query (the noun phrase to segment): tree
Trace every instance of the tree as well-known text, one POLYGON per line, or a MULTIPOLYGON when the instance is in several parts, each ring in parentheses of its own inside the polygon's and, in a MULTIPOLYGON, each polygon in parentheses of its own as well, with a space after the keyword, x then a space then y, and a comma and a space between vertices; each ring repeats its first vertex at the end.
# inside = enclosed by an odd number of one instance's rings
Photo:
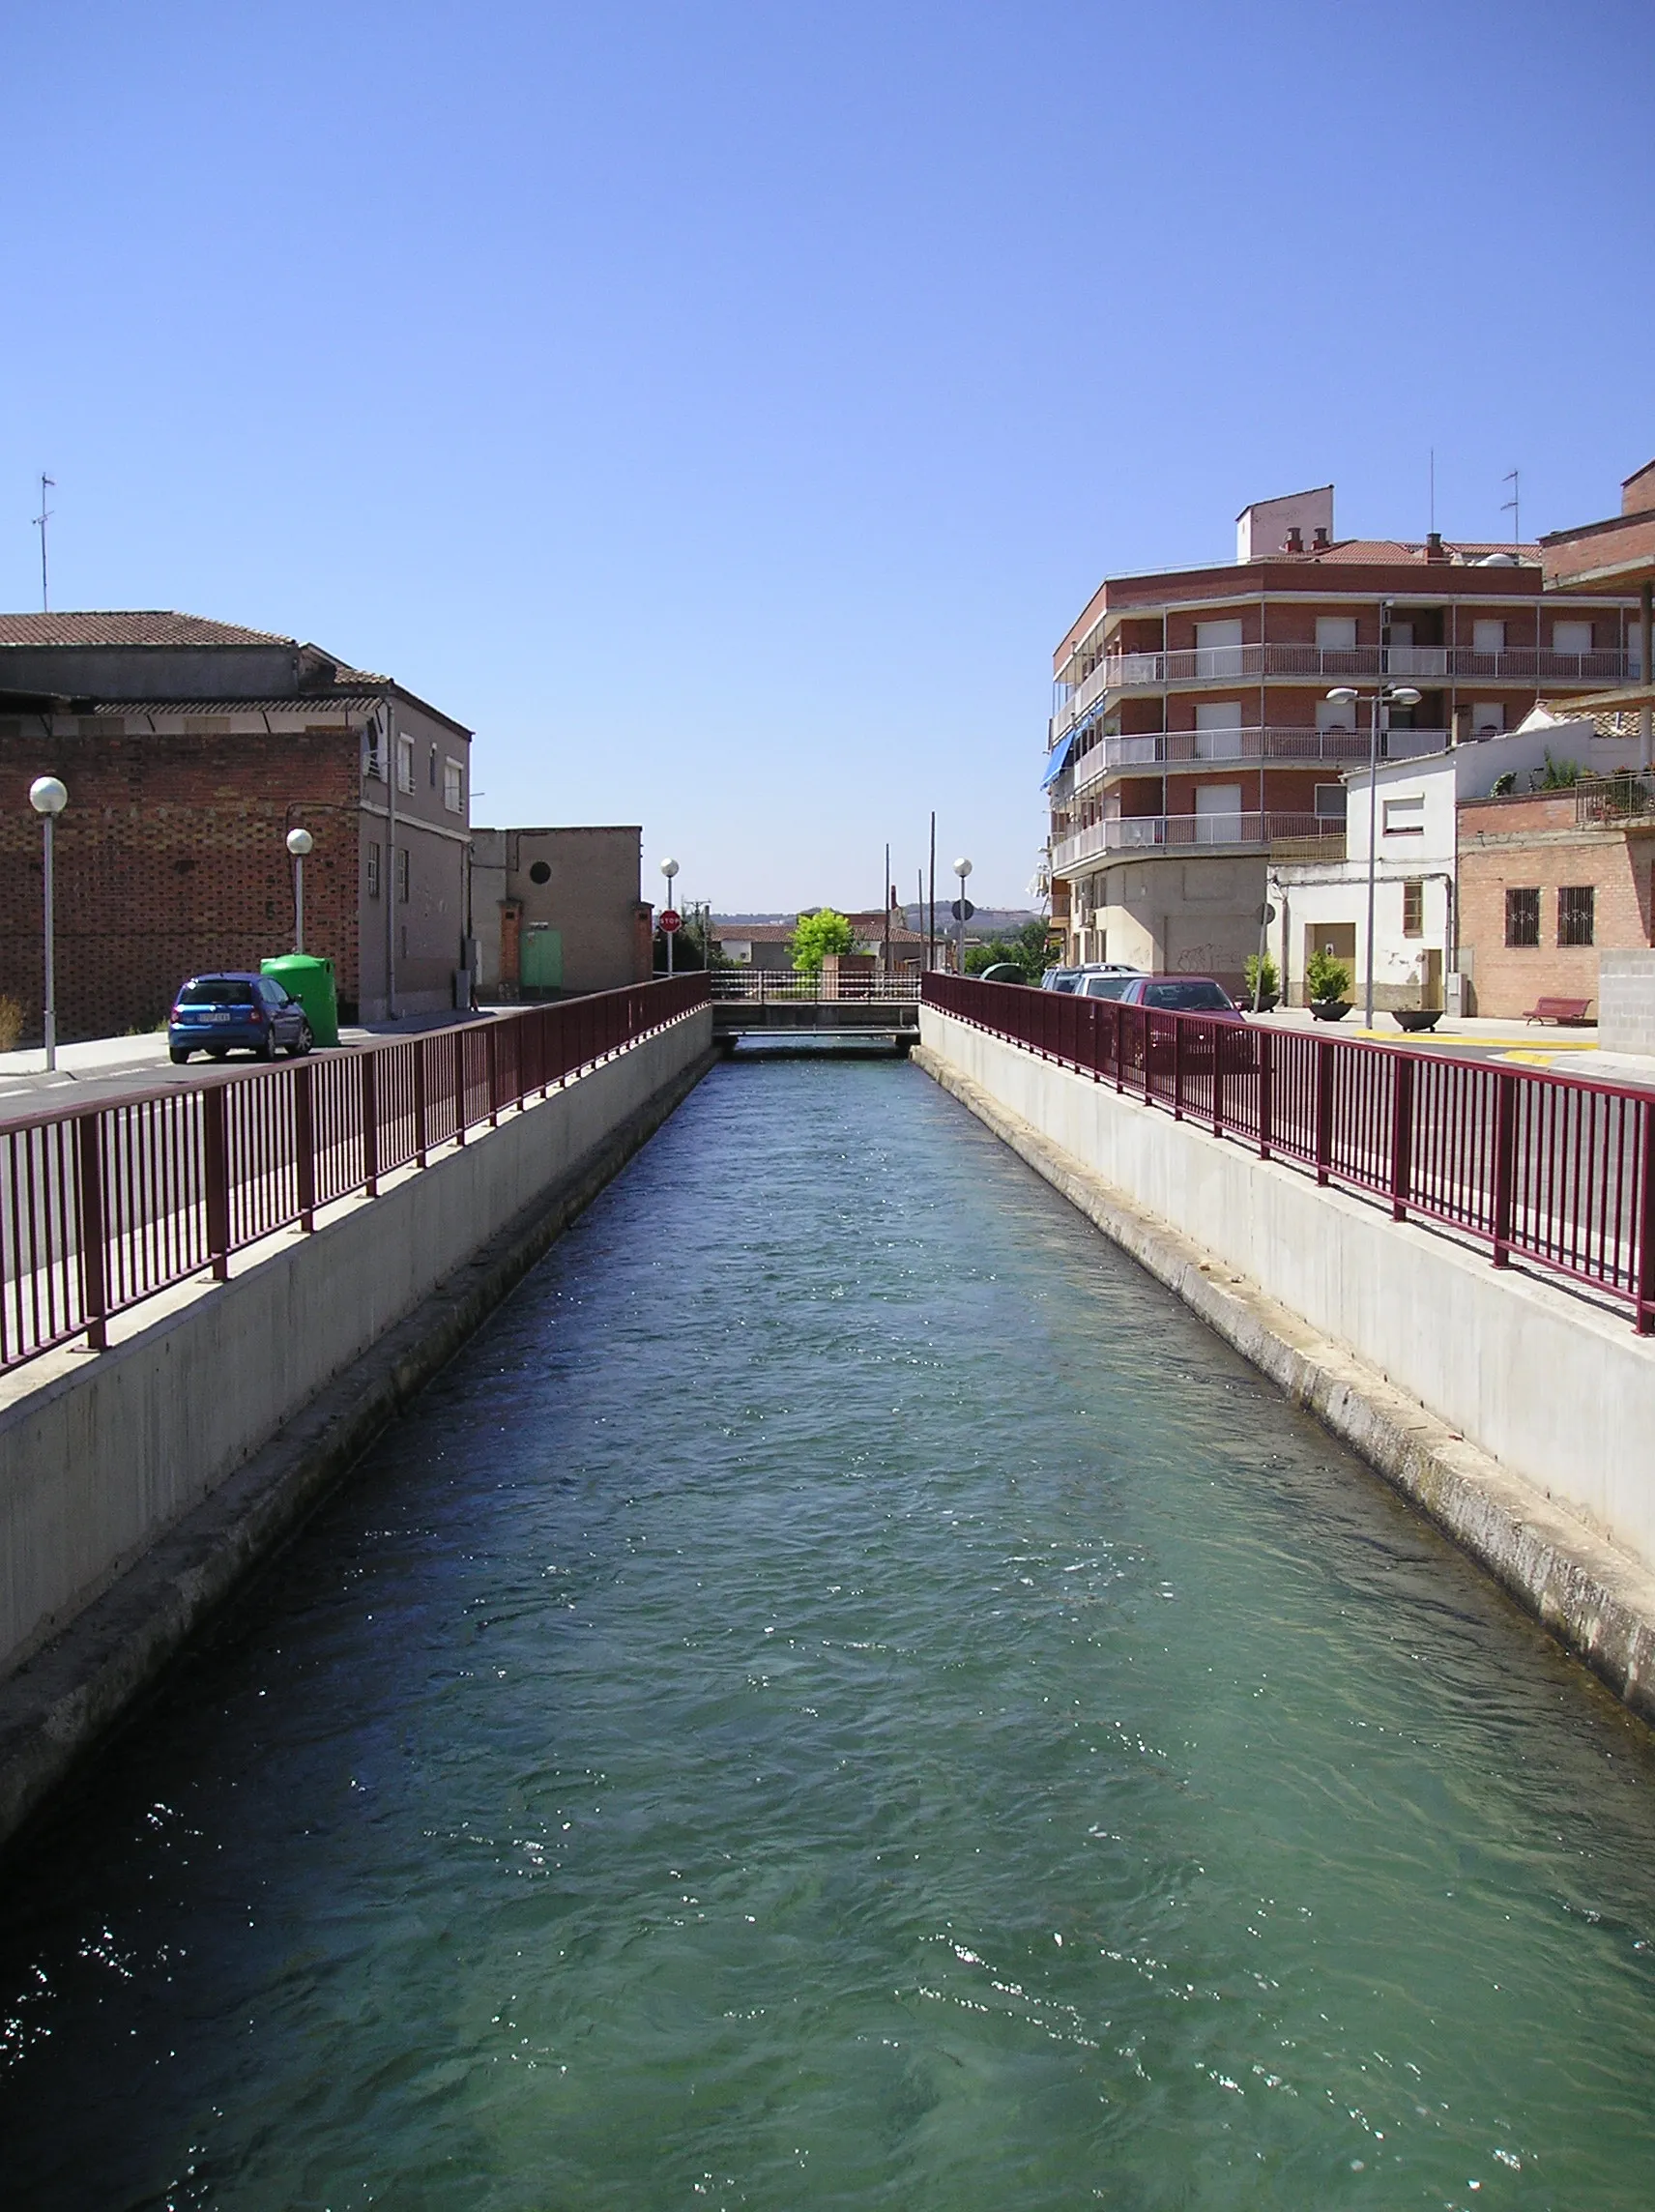
POLYGON ((1306 986, 1312 1003, 1336 1002, 1348 998, 1351 985, 1350 972, 1347 965, 1324 948, 1320 947, 1311 954, 1306 967, 1306 986))
POLYGON ((794 971, 803 975, 818 975, 828 954, 851 954, 855 945, 854 933, 849 919, 828 907, 812 914, 800 914, 791 940, 794 971))
POLYGON ((987 943, 968 947, 965 957, 965 970, 968 975, 978 975, 992 965, 1005 964, 1020 968, 1027 981, 1037 984, 1049 961, 1048 946, 1049 925, 1043 917, 1021 925, 1012 938, 996 937, 987 943))

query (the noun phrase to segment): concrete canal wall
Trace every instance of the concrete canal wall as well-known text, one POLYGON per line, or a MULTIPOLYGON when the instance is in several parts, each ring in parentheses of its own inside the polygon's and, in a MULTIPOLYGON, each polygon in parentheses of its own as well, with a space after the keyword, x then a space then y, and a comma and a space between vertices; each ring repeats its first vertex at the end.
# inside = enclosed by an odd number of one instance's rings
POLYGON ((1495 1270, 1487 1255, 1272 1162, 927 1006, 915 1060, 1123 1246, 1407 1494, 1648 1718, 1655 1712, 1655 1344, 1636 1336, 1626 1316, 1513 1270, 1495 1270))
POLYGON ((354 1198, 327 1210, 313 1235, 287 1231, 237 1258, 230 1282, 193 1281, 123 1316, 106 1352, 60 1351, 12 1374, 0 1406, 0 1839, 13 1830, 90 1742, 146 1684, 205 1612, 276 1543, 468 1335, 712 1063, 711 1008, 701 1008, 431 1161, 386 1179, 377 1199, 354 1198))

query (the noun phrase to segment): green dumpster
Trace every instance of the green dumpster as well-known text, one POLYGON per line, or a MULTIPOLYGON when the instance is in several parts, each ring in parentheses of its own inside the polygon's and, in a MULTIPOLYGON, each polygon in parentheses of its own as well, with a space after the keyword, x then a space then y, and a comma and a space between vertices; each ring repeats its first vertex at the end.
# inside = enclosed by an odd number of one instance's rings
POLYGON ((305 1007, 315 1045, 334 1046, 338 1044, 338 1024, 334 964, 331 958, 294 953, 262 960, 260 972, 276 979, 291 997, 297 998, 305 1007))

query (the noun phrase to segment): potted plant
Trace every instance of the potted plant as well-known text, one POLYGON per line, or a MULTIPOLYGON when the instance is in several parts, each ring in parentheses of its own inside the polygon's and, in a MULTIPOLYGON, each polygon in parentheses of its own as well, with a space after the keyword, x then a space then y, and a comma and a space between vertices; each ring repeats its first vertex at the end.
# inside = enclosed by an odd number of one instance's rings
POLYGON ((1350 1009, 1350 975, 1347 965, 1324 947, 1312 952, 1306 967, 1306 986, 1313 1015, 1317 1019, 1326 1021, 1342 1020, 1350 1009))
POLYGON ((1279 1002, 1279 975, 1273 959, 1267 953, 1262 956, 1249 953, 1244 962, 1244 999, 1246 1005, 1262 1012, 1273 1009, 1279 1002))

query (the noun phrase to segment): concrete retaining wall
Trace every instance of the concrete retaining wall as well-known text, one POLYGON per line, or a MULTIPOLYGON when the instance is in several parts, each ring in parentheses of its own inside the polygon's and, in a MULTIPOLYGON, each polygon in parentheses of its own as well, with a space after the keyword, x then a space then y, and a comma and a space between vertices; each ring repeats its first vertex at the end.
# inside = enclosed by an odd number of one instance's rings
POLYGON ((1613 1053, 1655 1056, 1655 950, 1604 950, 1599 954, 1598 1042, 1601 1050, 1613 1053))
MULTIPOLYGON (((311 1237, 290 1232, 240 1259, 228 1284, 190 1283, 124 1318, 122 1339, 103 1353, 57 1353, 8 1379, 11 1402, 0 1408, 0 1671, 10 1702, 0 1713, 0 1769, 41 1718, 42 1647, 107 1604, 126 1582, 291 1423, 334 1391, 328 1454, 341 1466, 536 1258, 569 1212, 607 1179, 711 1060, 711 1011, 702 1008, 434 1161, 332 1211, 311 1237), (392 1343, 400 1325, 405 1336, 377 1398, 359 1371, 363 1355, 392 1343), (469 1267, 477 1278, 457 1305, 451 1291, 469 1267)), ((75 1668, 53 1665, 57 1738, 81 1733, 75 1668)), ((40 1790, 32 1783, 19 1794, 0 1784, 0 1836, 40 1790)), ((197 1560, 182 1618, 218 1579, 197 1560)), ((130 1695, 144 1669, 128 1667, 121 1695, 130 1695)), ((258 1545, 242 1547, 235 1572, 248 1563, 258 1545)), ((110 1715, 113 1690, 102 1695, 100 1721, 110 1715)))
POLYGON ((1636 1337, 1628 1319, 1512 1270, 1495 1270, 1485 1255, 1270 1162, 927 1006, 919 1059, 1055 1183, 1408 1493, 1640 1707, 1655 1712, 1655 1345, 1636 1337))

